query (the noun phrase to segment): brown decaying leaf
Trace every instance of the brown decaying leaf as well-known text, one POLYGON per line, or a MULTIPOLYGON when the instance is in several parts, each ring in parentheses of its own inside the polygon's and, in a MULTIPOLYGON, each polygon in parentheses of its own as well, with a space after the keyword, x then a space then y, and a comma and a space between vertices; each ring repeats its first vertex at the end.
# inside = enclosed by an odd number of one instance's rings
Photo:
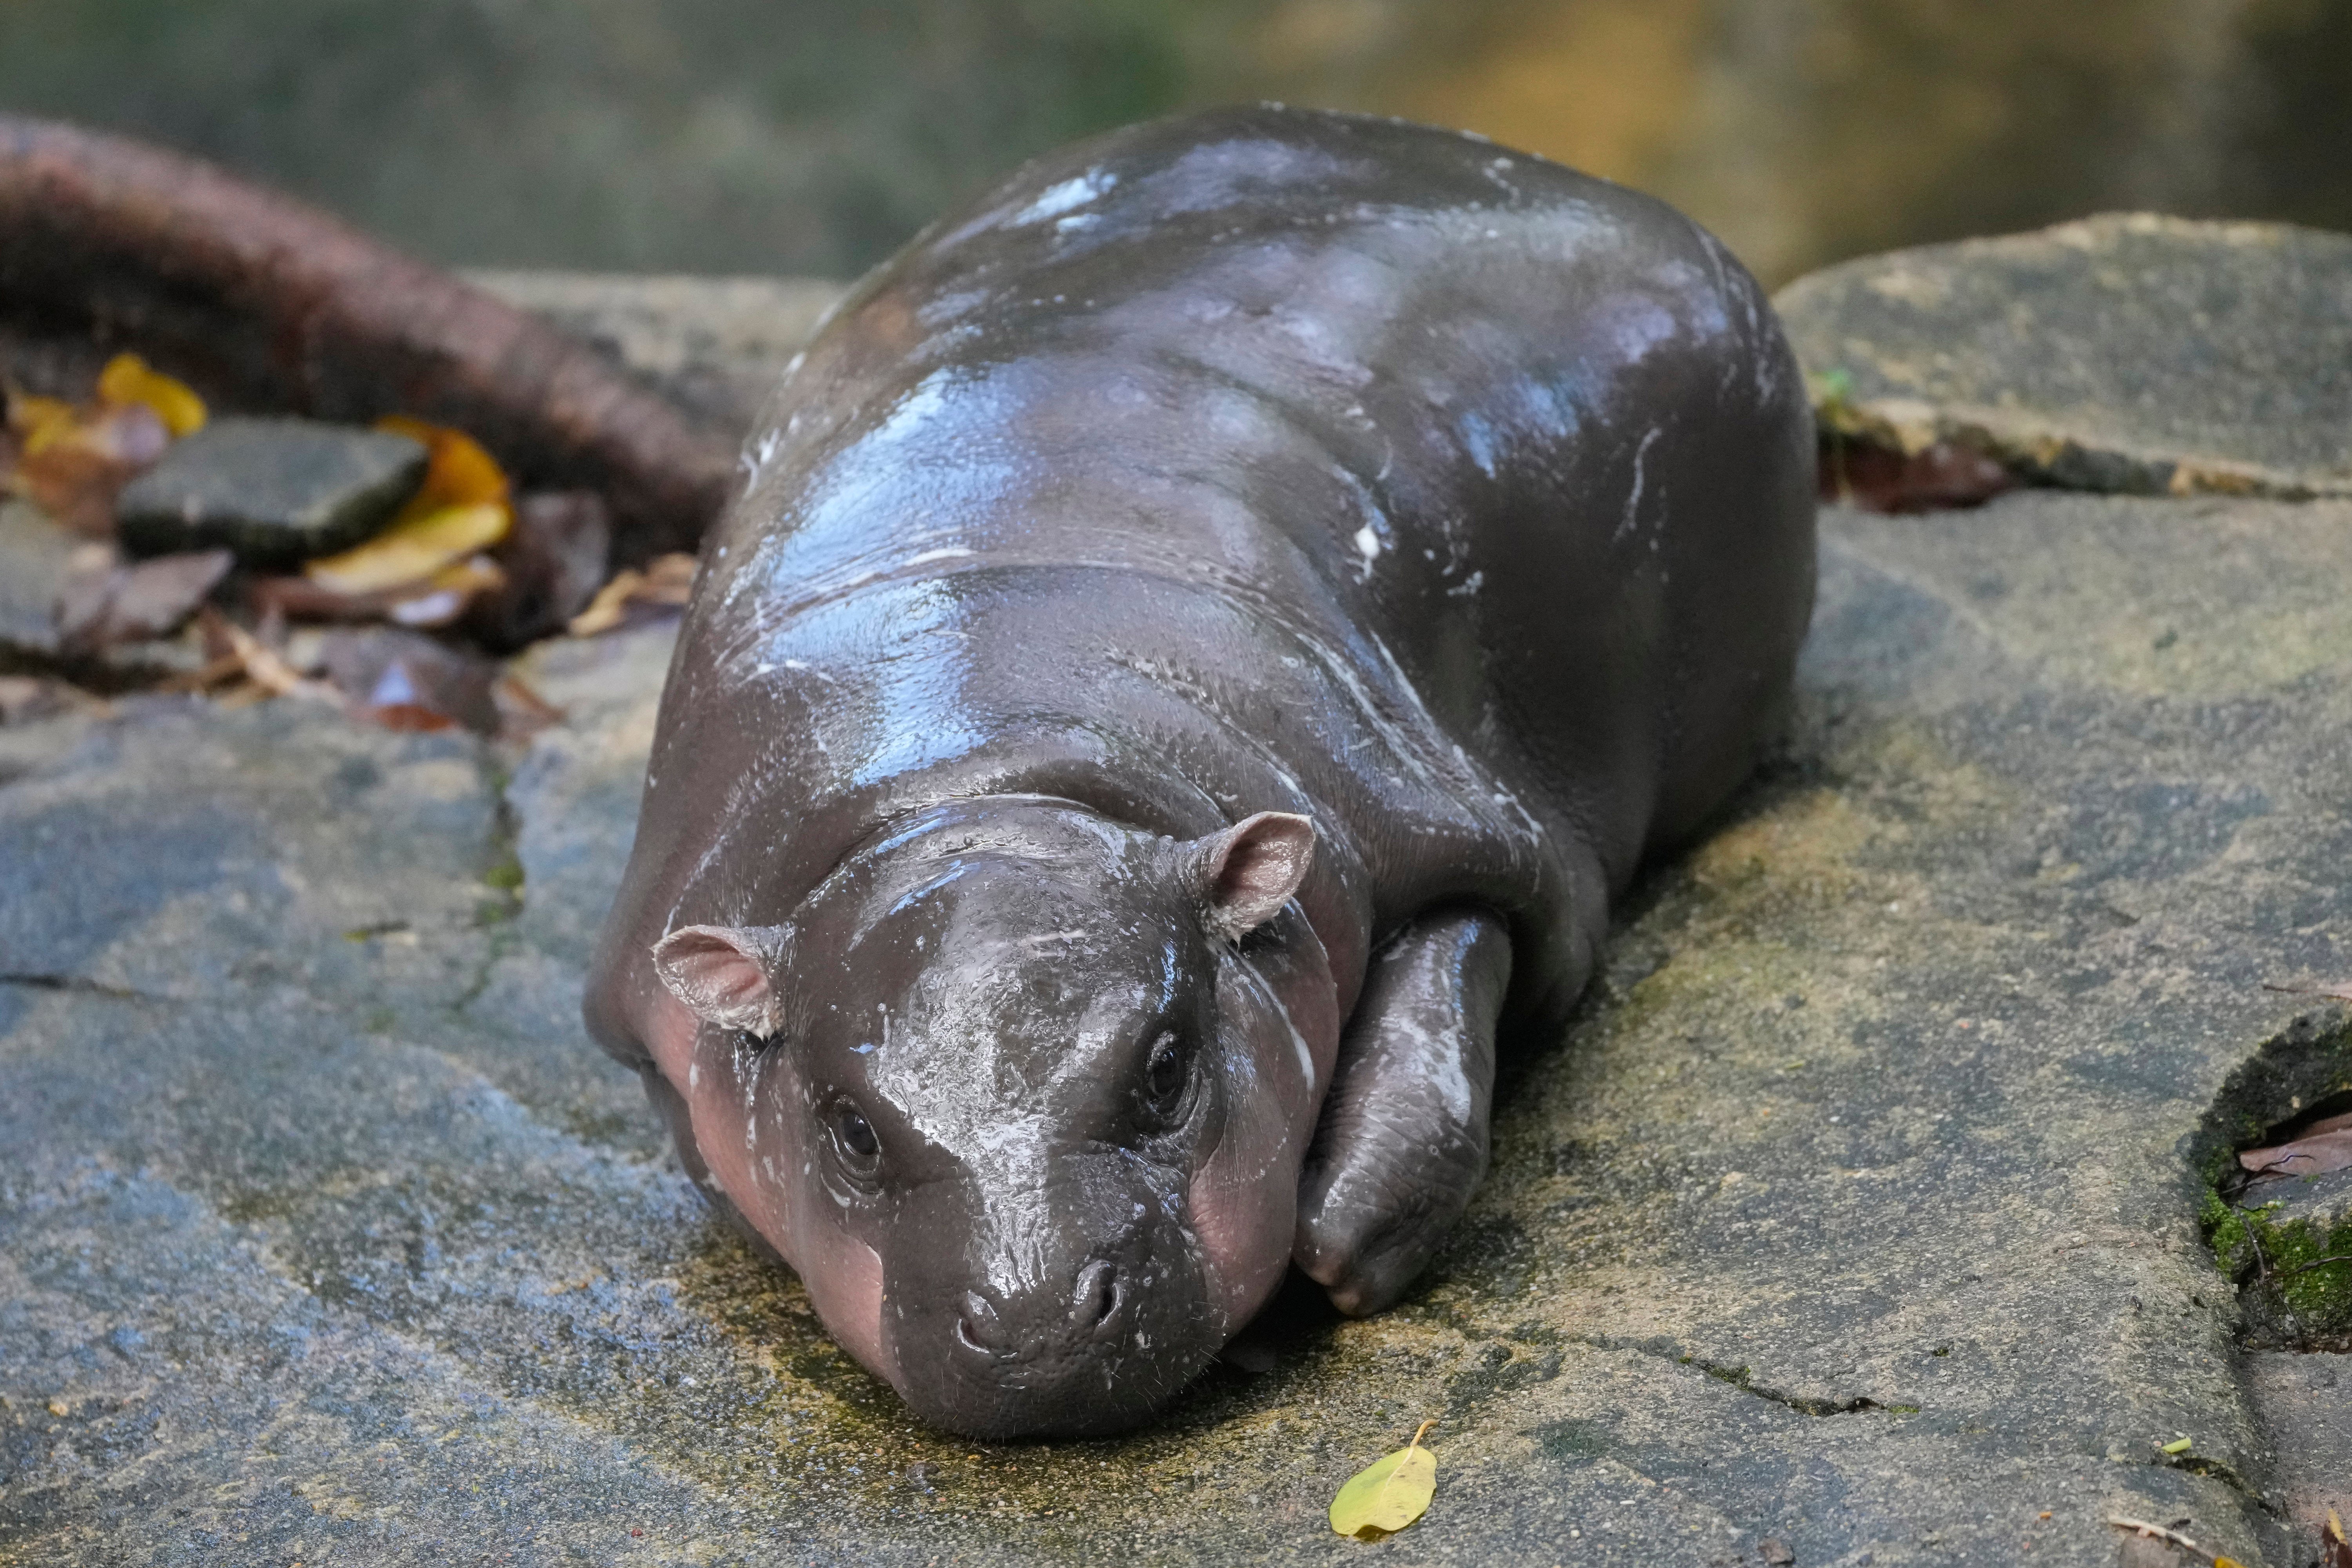
POLYGON ((2242 1168, 2259 1176, 2305 1177, 2352 1168, 2352 1112, 2325 1118, 2302 1130, 2294 1139, 2274 1146, 2241 1152, 2237 1158, 2242 1168))
POLYGON ((515 505, 512 527, 490 551, 462 558, 422 580, 372 593, 341 593, 307 575, 262 576, 247 581, 247 602, 257 614, 298 621, 352 624, 385 622, 424 630, 454 626, 492 652, 508 652, 564 629, 566 620, 586 604, 604 577, 610 535, 609 519, 600 499, 589 492, 551 492, 522 497, 515 505))
POLYGON ((1996 459, 1947 441, 1910 454, 1839 436, 1824 436, 1819 458, 1820 498, 1884 513, 1906 513, 1974 507, 2017 486, 2016 478, 1996 459))
POLYGON ((228 573, 234 559, 226 550, 168 554, 129 565, 115 564, 69 579, 55 608, 61 648, 68 657, 86 658, 120 644, 166 636, 183 624, 228 573))
POLYGON ((0 482, 70 528, 96 539, 112 536, 114 500, 128 480, 156 459, 173 438, 201 427, 208 416, 203 401, 185 384, 156 372, 136 354, 117 354, 100 373, 92 401, 82 405, 9 390, 7 396, 8 441, 0 451, 0 482))
MULTIPOLYGON (((172 437, 162 419, 143 405, 134 404, 38 418, 28 429, 18 426, 18 454, 7 478, 8 487, 68 527, 95 539, 112 536, 114 501, 124 485, 161 454, 172 437)), ((11 398, 12 425, 19 404, 42 405, 50 400, 11 398)))
POLYGON ((562 717, 562 711, 490 660, 429 637, 390 626, 330 634, 320 654, 327 679, 354 715, 392 729, 429 731, 460 727, 511 742, 523 742, 562 717))
POLYGON ((2323 1542, 2322 1568, 2352 1568, 2352 1536, 2348 1536, 2344 1524, 2334 1509, 2329 1508, 2326 1524, 2322 1533, 2323 1542))
POLYGON ((661 618, 688 603, 699 563, 692 554, 674 553, 656 558, 642 571, 629 567, 617 574, 568 625, 571 636, 588 637, 661 618))

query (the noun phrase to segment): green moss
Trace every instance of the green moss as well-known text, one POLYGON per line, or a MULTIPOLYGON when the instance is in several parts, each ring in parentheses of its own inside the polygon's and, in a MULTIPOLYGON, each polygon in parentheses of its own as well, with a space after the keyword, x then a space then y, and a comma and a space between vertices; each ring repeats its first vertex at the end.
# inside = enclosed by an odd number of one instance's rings
POLYGON ((2209 1194, 2202 1219, 2219 1267, 2255 1298, 2250 1304, 2263 1317, 2283 1314, 2292 1321, 2295 1337, 2336 1339, 2352 1333, 2352 1216, 2327 1225, 2306 1215, 2287 1216, 2280 1201, 2252 1209, 2233 1208, 2209 1194))
POLYGON ((509 892, 518 891, 523 887, 525 879, 524 869, 518 857, 510 851, 504 858, 488 868, 482 875, 481 880, 489 887, 509 892))

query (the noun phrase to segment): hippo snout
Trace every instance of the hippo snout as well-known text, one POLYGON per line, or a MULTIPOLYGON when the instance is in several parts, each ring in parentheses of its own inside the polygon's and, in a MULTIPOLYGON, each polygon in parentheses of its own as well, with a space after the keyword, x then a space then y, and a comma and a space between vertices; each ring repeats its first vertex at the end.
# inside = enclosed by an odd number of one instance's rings
POLYGON ((954 1333, 961 1348, 998 1366, 1086 1354, 1088 1346, 1116 1342, 1126 1331, 1129 1297, 1116 1262, 1097 1258, 1079 1268, 1066 1302, 1057 1303, 1048 1292, 1037 1292, 1007 1305, 979 1290, 967 1290, 954 1333))
POLYGON ((894 1384, 917 1410, 943 1426, 982 1438, 1097 1435, 1133 1426, 1183 1384, 1216 1352, 1220 1340, 1196 1269, 1185 1265, 1186 1246, 1153 1226, 1090 1226, 1059 1215, 1064 1245, 1040 1245, 1039 1225, 981 1225, 963 1244, 913 1247, 888 1266, 885 1313, 894 1384), (1014 1254, 991 1243, 1011 1231, 1030 1244, 1014 1254))

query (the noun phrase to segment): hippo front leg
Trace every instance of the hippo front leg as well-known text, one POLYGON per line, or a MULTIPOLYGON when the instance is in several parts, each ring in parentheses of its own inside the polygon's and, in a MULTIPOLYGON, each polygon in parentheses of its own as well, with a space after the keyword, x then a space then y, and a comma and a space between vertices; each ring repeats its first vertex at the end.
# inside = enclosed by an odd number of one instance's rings
POLYGON ((1489 912, 1458 910, 1425 914, 1406 928, 1378 954, 1341 1044, 1336 1075, 1302 1178, 1294 1259, 1349 1315, 1382 1310, 1401 1296, 1465 1210, 1487 1165, 1495 1028, 1510 973, 1510 949, 1504 923, 1489 912))

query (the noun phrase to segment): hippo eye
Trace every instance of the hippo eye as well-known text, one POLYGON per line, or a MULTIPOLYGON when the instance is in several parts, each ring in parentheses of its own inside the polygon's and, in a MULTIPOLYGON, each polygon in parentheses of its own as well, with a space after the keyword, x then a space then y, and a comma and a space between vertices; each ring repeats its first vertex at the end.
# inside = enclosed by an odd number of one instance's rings
POLYGON ((1154 1120, 1165 1123, 1174 1121, 1182 1109, 1192 1078, 1190 1054, 1175 1034, 1162 1034, 1154 1042, 1145 1062, 1142 1079, 1142 1095, 1146 1110, 1154 1120))
POLYGON ((835 1103, 829 1119, 831 1135, 844 1164, 852 1173, 862 1176, 871 1175, 878 1166, 880 1152, 878 1136, 867 1118, 853 1104, 844 1101, 835 1103))

